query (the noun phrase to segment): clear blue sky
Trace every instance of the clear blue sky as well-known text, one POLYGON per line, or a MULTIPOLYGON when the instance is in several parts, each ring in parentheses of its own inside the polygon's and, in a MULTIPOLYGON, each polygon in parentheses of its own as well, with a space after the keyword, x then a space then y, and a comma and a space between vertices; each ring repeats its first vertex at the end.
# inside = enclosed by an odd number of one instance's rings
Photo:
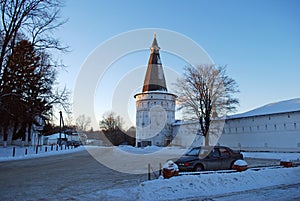
MULTIPOLYGON (((129 1, 67 0, 62 12, 63 18, 69 18, 69 20, 57 34, 62 41, 70 45, 72 51, 66 55, 60 56, 68 67, 67 72, 61 72, 58 81, 72 90, 81 66, 92 51, 98 46, 107 40, 121 33, 136 29, 149 28, 159 28, 166 29, 180 33, 190 38, 200 45, 211 57, 217 65, 227 65, 227 74, 236 80, 239 86, 240 92, 237 96, 241 100, 238 109, 238 113, 247 111, 271 102, 300 97, 299 81, 300 71, 300 1, 294 0, 251 0, 246 1, 236 0, 203 0, 185 1, 167 0, 161 1, 157 0, 149 1, 129 1)), ((116 72, 125 65, 139 66, 148 64, 149 51, 135 55, 140 58, 125 58, 123 63, 115 64, 116 72)), ((101 117, 103 112, 110 110, 109 100, 105 100, 102 104, 95 105, 95 114, 97 118, 101 117)), ((163 64, 172 68, 173 62, 168 63, 168 55, 161 54, 163 64)), ((103 101, 104 97, 96 93, 96 101, 103 101)), ((131 104, 135 107, 133 100, 125 100, 131 104)), ((153 39, 149 38, 149 47, 153 39)), ((185 65, 179 61, 177 65, 185 65)))

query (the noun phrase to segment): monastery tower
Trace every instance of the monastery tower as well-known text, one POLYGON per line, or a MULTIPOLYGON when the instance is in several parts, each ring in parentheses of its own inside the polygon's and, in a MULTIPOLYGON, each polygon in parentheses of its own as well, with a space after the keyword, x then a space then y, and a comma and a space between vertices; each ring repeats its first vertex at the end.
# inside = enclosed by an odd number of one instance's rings
POLYGON ((149 145, 165 146, 169 144, 173 139, 172 130, 172 124, 175 120, 175 103, 176 95, 169 93, 167 89, 164 73, 162 65, 160 58, 159 48, 157 41, 155 33, 154 36, 153 43, 152 43, 150 56, 143 86, 142 93, 137 93, 134 97, 136 100, 136 146, 140 147, 151 146, 149 145))

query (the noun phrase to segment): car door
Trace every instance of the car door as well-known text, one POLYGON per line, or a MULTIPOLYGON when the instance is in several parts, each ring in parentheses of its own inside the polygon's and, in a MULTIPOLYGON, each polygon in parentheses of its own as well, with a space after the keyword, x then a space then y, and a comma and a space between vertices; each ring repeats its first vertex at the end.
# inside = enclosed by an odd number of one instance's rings
POLYGON ((207 170, 216 170, 220 168, 221 164, 220 154, 218 148, 213 148, 208 156, 207 158, 206 156, 205 165, 207 170))
POLYGON ((232 157, 231 156, 230 151, 224 147, 220 147, 219 149, 220 153, 220 157, 222 162, 221 168, 224 169, 229 169, 231 168, 231 164, 233 161, 232 157))

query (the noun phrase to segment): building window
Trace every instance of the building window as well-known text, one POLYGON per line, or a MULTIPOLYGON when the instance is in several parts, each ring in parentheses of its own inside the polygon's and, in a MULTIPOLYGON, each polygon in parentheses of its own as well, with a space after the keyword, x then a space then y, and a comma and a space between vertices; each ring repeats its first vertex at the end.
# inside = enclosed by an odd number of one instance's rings
POLYGON ((276 131, 277 129, 277 127, 275 123, 274 128, 276 131))
POLYGON ((259 131, 259 126, 257 126, 257 130, 259 131))
POLYGON ((284 123, 284 129, 286 129, 286 123, 284 123))
POLYGON ((271 117, 269 115, 269 120, 271 120, 271 117))
POLYGON ((236 129, 236 134, 238 130, 236 127, 235 131, 236 129))
POLYGON ((266 126, 265 124, 265 130, 269 129, 268 128, 267 124, 266 126))
POLYGON ((297 128, 297 124, 295 122, 294 124, 294 128, 296 129, 297 128))
POLYGON ((288 118, 290 118, 290 115, 288 113, 288 118))

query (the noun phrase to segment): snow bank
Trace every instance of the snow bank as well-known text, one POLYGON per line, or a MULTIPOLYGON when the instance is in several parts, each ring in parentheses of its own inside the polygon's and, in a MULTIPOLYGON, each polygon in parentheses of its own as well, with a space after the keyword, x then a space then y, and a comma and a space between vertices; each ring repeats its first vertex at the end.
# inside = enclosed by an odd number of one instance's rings
POLYGON ((284 184, 286 185, 299 183, 300 173, 300 167, 296 167, 294 168, 286 168, 268 169, 258 170, 260 171, 248 170, 243 172, 231 173, 223 173, 207 174, 188 176, 189 175, 183 176, 173 177, 169 179, 159 179, 141 183, 138 189, 138 200, 171 200, 183 198, 201 197, 214 196, 227 193, 239 192, 284 184))
POLYGON ((141 148, 134 147, 132 146, 122 145, 117 147, 123 151, 130 153, 139 154, 143 154, 152 153, 158 151, 162 149, 162 147, 154 146, 149 146, 141 148))
POLYGON ((285 153, 267 152, 242 152, 242 153, 245 158, 251 158, 268 159, 275 159, 279 160, 283 159, 296 160, 300 160, 300 153, 285 153))
POLYGON ((126 152, 136 154, 144 154, 153 153, 159 151, 163 150, 162 149, 170 154, 175 154, 184 153, 188 150, 179 147, 173 146, 166 147, 150 146, 145 147, 141 148, 130 146, 124 145, 126 146, 122 145, 117 147, 119 149, 126 152))

